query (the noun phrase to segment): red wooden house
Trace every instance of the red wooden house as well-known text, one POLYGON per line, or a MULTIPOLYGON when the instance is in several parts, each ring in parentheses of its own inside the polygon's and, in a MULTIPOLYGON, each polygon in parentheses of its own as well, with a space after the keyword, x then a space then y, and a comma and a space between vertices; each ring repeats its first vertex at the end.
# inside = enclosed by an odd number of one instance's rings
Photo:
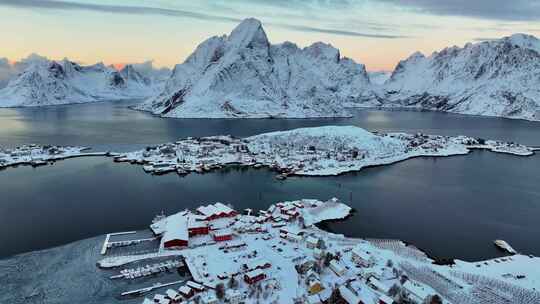
POLYGON ((256 269, 256 270, 251 271, 244 274, 244 281, 249 284, 253 284, 262 280, 266 278, 266 274, 261 270, 260 269, 256 269))

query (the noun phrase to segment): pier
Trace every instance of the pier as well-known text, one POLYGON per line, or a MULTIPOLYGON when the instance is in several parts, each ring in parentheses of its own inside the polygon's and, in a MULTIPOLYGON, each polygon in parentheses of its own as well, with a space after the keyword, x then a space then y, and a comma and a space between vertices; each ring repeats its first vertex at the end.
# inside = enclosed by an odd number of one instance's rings
MULTIPOLYGON (((113 244, 108 242, 111 236, 117 235, 134 234, 138 232, 136 231, 129 231, 127 232, 120 232, 107 234, 101 250, 101 255, 105 255, 108 248, 109 248, 109 244, 113 244)), ((116 243, 120 243, 118 242, 113 242, 116 243)))
POLYGON ((179 281, 175 281, 167 283, 157 283, 149 287, 123 292, 122 291, 121 296, 140 295, 151 291, 157 289, 177 284, 180 284, 185 282, 188 280, 177 280, 179 281))

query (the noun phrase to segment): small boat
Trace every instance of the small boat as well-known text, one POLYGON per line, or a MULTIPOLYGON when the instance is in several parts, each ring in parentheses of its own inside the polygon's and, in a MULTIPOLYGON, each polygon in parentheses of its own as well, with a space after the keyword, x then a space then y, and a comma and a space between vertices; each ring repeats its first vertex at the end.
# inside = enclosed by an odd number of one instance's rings
POLYGON ((177 174, 181 175, 185 175, 189 173, 188 172, 182 168, 178 168, 176 169, 177 173, 177 174))
POLYGON ((143 165, 143 169, 145 172, 149 172, 149 173, 154 171, 154 167, 151 165, 145 165, 144 167, 143 165))
POLYGON ((34 167, 43 166, 48 164, 48 162, 44 160, 40 159, 36 159, 31 161, 31 165, 34 167))
POLYGON ((505 251, 506 251, 511 254, 517 254, 517 253, 506 241, 502 240, 495 240, 494 243, 497 247, 505 251))
POLYGON ((287 175, 285 174, 279 174, 275 176, 276 179, 281 180, 285 180, 287 177, 287 175))

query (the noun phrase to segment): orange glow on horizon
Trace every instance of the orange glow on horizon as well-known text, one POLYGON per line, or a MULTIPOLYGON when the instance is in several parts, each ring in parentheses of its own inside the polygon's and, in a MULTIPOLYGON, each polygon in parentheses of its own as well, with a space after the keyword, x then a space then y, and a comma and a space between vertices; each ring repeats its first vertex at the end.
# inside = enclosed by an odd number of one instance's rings
POLYGON ((119 71, 119 70, 123 69, 126 65, 126 63, 112 63, 111 66, 115 69, 119 71))

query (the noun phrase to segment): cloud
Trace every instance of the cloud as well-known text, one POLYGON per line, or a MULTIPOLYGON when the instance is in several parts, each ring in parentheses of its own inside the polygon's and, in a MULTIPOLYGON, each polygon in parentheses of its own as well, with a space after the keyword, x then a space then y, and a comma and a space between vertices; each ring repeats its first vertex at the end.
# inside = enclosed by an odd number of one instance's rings
POLYGON ((444 1, 438 0, 410 0, 406 1, 394 0, 379 0, 401 7, 408 7, 428 14, 461 16, 495 20, 518 21, 540 21, 540 2, 529 0, 448 0, 444 1))
MULTIPOLYGON (((65 1, 41 0, 0 0, 0 6, 5 6, 18 8, 33 9, 70 10, 91 11, 96 12, 141 15, 158 15, 171 17, 190 18, 200 20, 228 22, 238 23, 242 21, 242 18, 219 15, 214 15, 192 11, 168 8, 139 6, 110 5, 91 3, 85 3, 65 1)), ((390 39, 401 38, 407 38, 408 36, 388 34, 368 33, 328 28, 324 28, 276 22, 265 23, 272 26, 298 31, 322 33, 345 36, 390 39)), ((286 3, 289 1, 279 0, 285 5, 291 5, 286 3)), ((345 4, 346 0, 335 2, 345 4)), ((299 1, 291 1, 298 5, 299 1)))
POLYGON ((493 38, 481 37, 477 37, 479 38, 474 38, 473 41, 478 42, 486 42, 499 40, 501 38, 493 38))
POLYGON ((306 26, 297 25, 281 24, 267 23, 271 25, 278 27, 285 28, 293 30, 308 32, 314 32, 319 33, 340 35, 360 37, 377 38, 395 39, 398 38, 409 38, 410 36, 401 35, 397 35, 375 34, 363 33, 352 31, 337 30, 318 28, 306 26))

